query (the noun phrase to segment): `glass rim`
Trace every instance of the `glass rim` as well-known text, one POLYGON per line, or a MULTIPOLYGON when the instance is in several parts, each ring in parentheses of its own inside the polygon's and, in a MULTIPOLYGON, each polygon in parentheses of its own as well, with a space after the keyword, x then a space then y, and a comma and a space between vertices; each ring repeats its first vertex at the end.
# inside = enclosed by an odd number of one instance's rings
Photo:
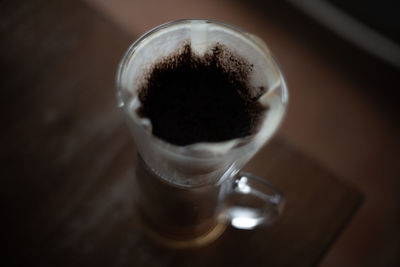
MULTIPOLYGON (((227 28, 239 34, 248 39, 264 53, 268 53, 270 56, 276 68, 281 80, 281 85, 283 89, 283 111, 281 118, 272 135, 263 143, 267 143, 276 133, 281 125, 286 113, 288 101, 288 93, 286 80, 279 63, 268 47, 263 47, 254 40, 251 40, 248 32, 238 27, 225 22, 209 19, 180 19, 167 22, 157 26, 149 30, 143 34, 132 43, 124 54, 118 66, 116 77, 117 96, 118 104, 128 118, 133 119, 128 114, 127 106, 123 98, 122 78, 123 72, 130 61, 131 56, 135 53, 135 50, 141 42, 156 33, 171 26, 196 22, 203 22, 213 24, 227 28)), ((196 153, 196 155, 187 154, 190 147, 194 147, 200 144, 210 144, 212 145, 228 143, 238 139, 243 140, 231 148, 230 151, 238 151, 246 148, 254 142, 248 141, 258 134, 244 137, 231 139, 219 142, 201 142, 190 144, 185 146, 181 146, 170 143, 154 135, 142 127, 141 128, 150 139, 156 143, 159 148, 169 153, 182 158, 190 158, 196 160, 206 160, 212 157, 223 157, 226 153, 200 154, 196 153)))

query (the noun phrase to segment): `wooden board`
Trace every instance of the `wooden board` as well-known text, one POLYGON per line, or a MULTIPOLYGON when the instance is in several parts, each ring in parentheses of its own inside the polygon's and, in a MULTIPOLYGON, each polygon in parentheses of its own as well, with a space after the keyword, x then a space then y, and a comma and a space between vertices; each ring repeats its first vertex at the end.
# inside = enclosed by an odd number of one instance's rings
POLYGON ((280 221, 270 228, 253 231, 239 231, 231 228, 216 242, 209 247, 188 251, 173 251, 153 244, 135 226, 132 216, 132 162, 134 150, 130 135, 116 101, 114 80, 116 68, 124 52, 133 40, 79 1, 27 1, 5 2, 0 5, 0 27, 1 109, 2 130, 0 134, 2 175, 0 192, 2 197, 1 207, 3 211, 1 232, 3 242, 6 246, 4 260, 11 266, 225 266, 308 266, 316 264, 349 220, 361 201, 361 195, 293 147, 284 140, 276 139, 266 146, 249 164, 246 169, 260 176, 267 178, 280 187, 287 197, 286 210, 280 221))

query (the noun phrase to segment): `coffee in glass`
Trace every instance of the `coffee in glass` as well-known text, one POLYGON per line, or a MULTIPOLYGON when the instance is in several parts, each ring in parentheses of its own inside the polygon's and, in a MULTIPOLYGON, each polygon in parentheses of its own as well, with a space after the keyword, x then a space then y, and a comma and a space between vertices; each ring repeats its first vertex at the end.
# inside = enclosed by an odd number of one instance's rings
POLYGON ((154 239, 171 247, 192 247, 210 243, 222 234, 227 224, 240 229, 251 229, 257 226, 270 224, 277 218, 282 209, 283 197, 279 190, 266 180, 247 173, 238 172, 244 165, 273 135, 282 120, 287 103, 287 88, 279 67, 265 44, 257 37, 224 23, 206 20, 180 20, 161 25, 142 36, 128 50, 120 65, 117 80, 119 102, 127 117, 133 136, 137 153, 135 164, 135 187, 133 191, 135 198, 135 212, 142 228, 154 239))

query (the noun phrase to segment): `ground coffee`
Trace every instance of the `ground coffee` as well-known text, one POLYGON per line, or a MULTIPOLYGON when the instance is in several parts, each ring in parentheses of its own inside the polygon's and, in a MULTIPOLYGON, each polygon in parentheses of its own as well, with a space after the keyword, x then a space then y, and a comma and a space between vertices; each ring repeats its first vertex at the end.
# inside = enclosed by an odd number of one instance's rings
POLYGON ((190 44, 186 43, 173 54, 156 62, 147 73, 146 81, 139 90, 139 98, 142 106, 136 111, 140 117, 149 118, 152 124, 152 134, 170 143, 181 146, 202 142, 219 142, 255 134, 259 128, 267 109, 256 100, 266 91, 265 87, 253 88, 249 85, 249 75, 252 71, 253 65, 221 44, 217 44, 208 52, 201 56, 196 55, 192 50, 190 44))

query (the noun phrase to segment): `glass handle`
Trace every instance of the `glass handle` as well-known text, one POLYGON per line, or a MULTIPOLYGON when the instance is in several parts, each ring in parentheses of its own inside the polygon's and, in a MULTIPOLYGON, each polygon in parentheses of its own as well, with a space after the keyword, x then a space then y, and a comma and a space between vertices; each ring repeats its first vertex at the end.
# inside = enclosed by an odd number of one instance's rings
POLYGON ((245 229, 249 230, 261 225, 270 225, 279 217, 283 209, 284 203, 284 199, 282 194, 278 188, 266 180, 248 173, 239 173, 233 180, 232 189, 226 197, 224 205, 225 206, 223 214, 225 219, 229 220, 232 226, 238 229, 245 229))

